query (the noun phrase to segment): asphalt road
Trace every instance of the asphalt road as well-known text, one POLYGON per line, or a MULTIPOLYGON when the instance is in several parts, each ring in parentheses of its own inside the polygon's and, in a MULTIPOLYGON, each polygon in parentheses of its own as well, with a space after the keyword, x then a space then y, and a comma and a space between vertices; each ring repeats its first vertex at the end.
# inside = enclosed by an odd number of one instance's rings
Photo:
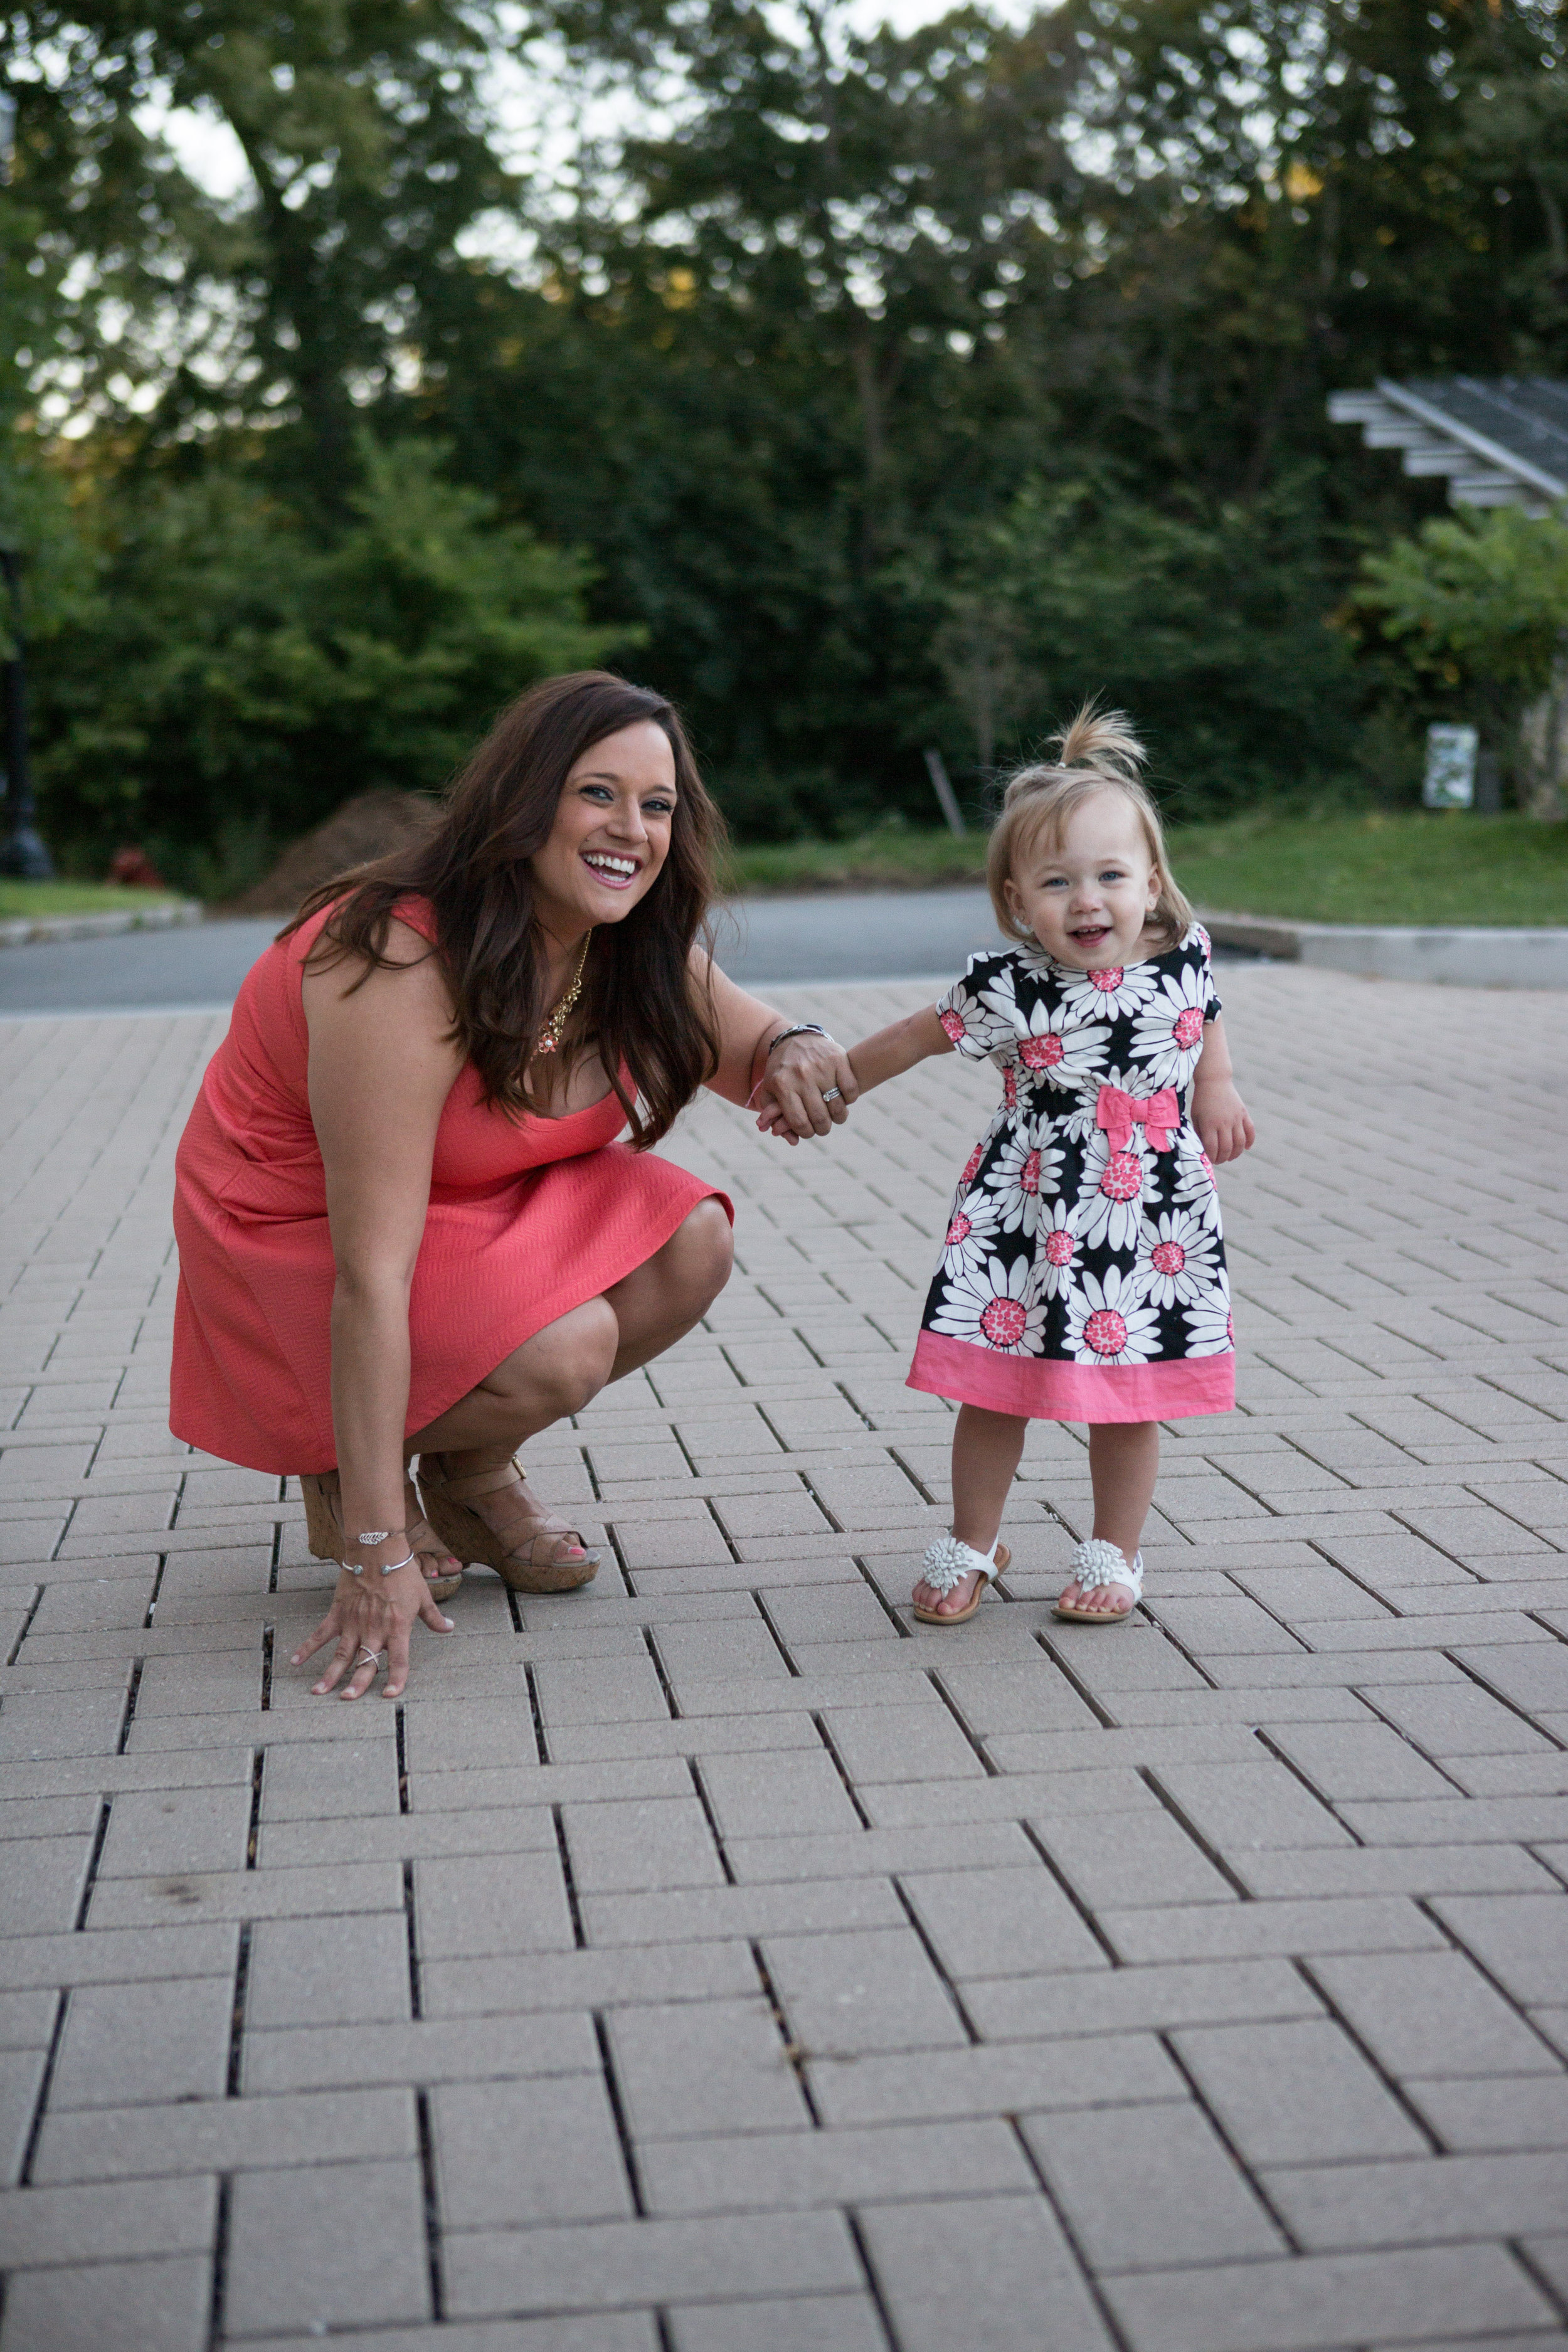
MULTIPOLYGON (((718 961, 747 986, 952 977, 972 951, 998 941, 988 898, 980 888, 905 893, 831 894, 736 902, 724 909, 718 925, 718 961)), ((0 951, 0 1015, 226 1009, 249 966, 265 949, 278 926, 268 920, 226 920, 185 929, 69 942, 31 944, 0 951)))

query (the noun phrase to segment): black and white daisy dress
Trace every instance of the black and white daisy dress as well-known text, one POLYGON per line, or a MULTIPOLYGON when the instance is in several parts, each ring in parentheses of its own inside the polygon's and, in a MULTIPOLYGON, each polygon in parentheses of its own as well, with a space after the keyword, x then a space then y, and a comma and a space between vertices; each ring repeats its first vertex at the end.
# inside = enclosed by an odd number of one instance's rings
POLYGON ((1177 947, 1138 965, 1083 972, 1022 947, 977 954, 935 1010, 959 1054, 993 1062, 1002 1071, 1003 1100, 962 1174, 907 1384, 1009 1414, 1090 1423, 1133 1423, 1219 1412, 1234 1409, 1234 1335, 1215 1174, 1188 1116, 1205 1023, 1219 1014, 1206 933, 1195 923, 1177 947))

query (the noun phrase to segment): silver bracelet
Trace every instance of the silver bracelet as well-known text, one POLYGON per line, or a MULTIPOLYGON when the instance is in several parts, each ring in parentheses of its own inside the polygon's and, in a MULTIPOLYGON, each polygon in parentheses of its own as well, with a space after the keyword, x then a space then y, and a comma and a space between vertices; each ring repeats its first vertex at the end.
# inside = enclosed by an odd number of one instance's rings
POLYGON ((779 1045, 798 1035, 809 1034, 816 1034, 833 1043, 829 1032, 820 1024, 813 1023, 803 1023, 788 1027, 777 1034, 768 1045, 764 1057, 764 1062, 779 1045))
MULTIPOLYGON (((384 1578, 416 1560, 416 1556, 412 1550, 405 1559, 396 1562, 381 1566, 380 1572, 384 1578)), ((344 1560, 340 1564, 356 1577, 363 1574, 366 1563, 353 1563, 344 1560)))

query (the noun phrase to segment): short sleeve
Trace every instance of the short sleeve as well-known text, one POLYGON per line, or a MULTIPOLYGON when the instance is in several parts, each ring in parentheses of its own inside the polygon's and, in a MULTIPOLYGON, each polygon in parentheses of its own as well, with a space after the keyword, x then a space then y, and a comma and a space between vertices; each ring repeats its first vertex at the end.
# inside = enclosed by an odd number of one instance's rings
POLYGON ((1223 1010, 1223 1005, 1213 978, 1212 964, 1212 941, 1206 929, 1201 923, 1194 922, 1192 933, 1201 950, 1202 961, 1203 1016, 1205 1024, 1219 1016, 1223 1010))
POLYGON ((1013 1026, 985 1000, 983 992, 994 993, 1010 959, 993 951, 971 956, 964 976, 954 982, 934 1007, 943 1030, 960 1055, 975 1060, 988 1058, 998 1046, 1014 1040, 1013 1026))

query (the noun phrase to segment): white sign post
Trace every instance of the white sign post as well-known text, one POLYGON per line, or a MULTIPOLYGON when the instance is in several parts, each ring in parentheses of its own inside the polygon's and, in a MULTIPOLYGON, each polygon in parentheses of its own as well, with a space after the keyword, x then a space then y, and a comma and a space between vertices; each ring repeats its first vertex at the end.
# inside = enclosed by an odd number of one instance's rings
POLYGON ((1479 740, 1477 728, 1465 725, 1438 724, 1429 726, 1426 731, 1426 754, 1422 801, 1427 808, 1470 808, 1474 803, 1479 740))

